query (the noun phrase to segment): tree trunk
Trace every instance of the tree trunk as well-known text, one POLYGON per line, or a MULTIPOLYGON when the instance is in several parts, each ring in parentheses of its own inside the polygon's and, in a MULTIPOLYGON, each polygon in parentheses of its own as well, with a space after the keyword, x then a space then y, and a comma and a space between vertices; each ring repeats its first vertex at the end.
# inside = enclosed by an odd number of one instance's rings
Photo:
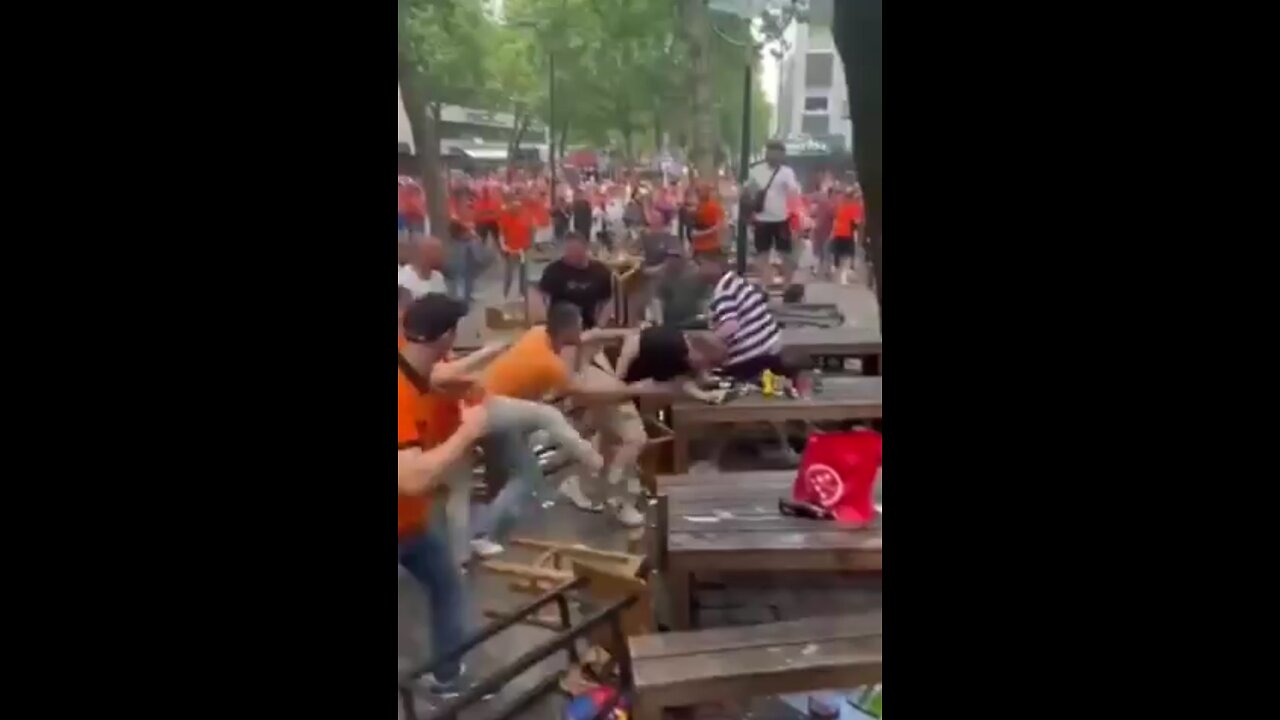
POLYGON ((428 111, 429 102, 426 79, 410 60, 402 48, 398 54, 398 75, 406 113, 410 126, 418 168, 426 198, 428 215, 431 221, 433 233, 439 233, 448 227, 448 211, 445 193, 445 183, 441 172, 440 149, 436 120, 428 111))
POLYGON ((711 99, 709 60, 711 37, 710 18, 706 0, 683 0, 682 6, 684 18, 683 26, 690 56, 692 115, 690 162, 699 178, 714 178, 714 120, 711 99))
POLYGON ((514 120, 512 138, 508 144, 508 182, 514 177, 514 168, 516 161, 516 155, 528 126, 531 116, 527 113, 522 113, 516 108, 513 112, 514 120))
POLYGON ((882 0, 847 0, 834 3, 832 37, 844 63, 853 129, 853 146, 855 164, 864 195, 867 228, 876 294, 881 310, 881 327, 883 323, 882 287, 883 183, 882 143, 883 139, 883 108, 882 0))

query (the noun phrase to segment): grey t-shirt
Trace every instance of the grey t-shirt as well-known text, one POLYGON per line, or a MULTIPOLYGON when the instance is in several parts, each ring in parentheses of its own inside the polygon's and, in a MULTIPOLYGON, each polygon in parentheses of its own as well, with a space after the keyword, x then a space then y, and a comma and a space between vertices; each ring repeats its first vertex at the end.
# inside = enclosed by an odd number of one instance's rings
POLYGON ((662 304, 663 312, 662 323, 666 325, 683 327, 692 324, 700 314, 705 313, 708 299, 710 295, 710 287, 700 278, 692 266, 687 266, 674 273, 664 270, 658 277, 657 296, 662 304))
POLYGON ((665 262, 668 251, 680 251, 680 244, 676 236, 664 230, 646 230, 641 237, 641 244, 644 256, 644 265, 648 267, 659 265, 665 262))

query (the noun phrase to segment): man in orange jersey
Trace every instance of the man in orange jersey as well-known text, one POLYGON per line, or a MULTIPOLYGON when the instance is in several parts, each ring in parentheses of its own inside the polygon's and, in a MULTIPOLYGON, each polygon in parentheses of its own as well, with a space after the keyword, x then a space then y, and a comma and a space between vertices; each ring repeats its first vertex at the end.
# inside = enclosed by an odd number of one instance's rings
POLYGON ((698 201, 693 217, 693 228, 690 235, 691 243, 694 255, 721 251, 721 240, 725 227, 725 217, 723 208, 713 194, 711 184, 702 181, 697 188, 698 201))
POLYGON ((504 257, 504 298, 509 297, 513 279, 518 273, 519 281, 518 289, 521 297, 525 297, 527 293, 527 269, 525 265, 525 253, 531 248, 534 229, 533 220, 527 207, 518 191, 508 191, 506 198, 506 202, 501 212, 499 222, 501 230, 500 247, 504 257))
MULTIPOLYGON (((443 518, 443 504, 434 498, 448 468, 456 464, 486 430, 487 408, 483 403, 460 409, 454 429, 434 446, 428 446, 427 433, 441 429, 423 425, 420 409, 423 398, 430 390, 424 376, 408 363, 401 352, 398 379, 397 537, 399 563, 420 583, 430 602, 432 656, 437 659, 447 656, 465 639, 465 608, 460 570, 452 554, 443 518)), ((442 356, 452 344, 456 323, 463 313, 460 303, 433 293, 413 303, 406 312, 405 350, 425 358, 442 356)), ((464 668, 459 658, 439 664, 426 678, 433 693, 455 694, 464 668)))
MULTIPOLYGON (((550 395, 569 396, 578 404, 618 403, 630 397, 657 393, 647 385, 602 387, 586 382, 572 369, 578 366, 577 358, 590 358, 595 352, 590 348, 596 342, 625 336, 627 331, 597 330, 582 332, 581 310, 568 303, 556 303, 547 311, 547 325, 533 327, 487 368, 480 381, 487 395, 537 400, 550 395)), ((515 432, 499 432, 495 429, 482 442, 491 485, 503 487, 492 504, 488 523, 472 541, 472 548, 477 555, 490 557, 504 551, 502 545, 524 508, 534 497, 543 480, 543 473, 526 435, 515 432)), ((590 444, 580 438, 569 448, 587 472, 599 472, 604 461, 590 444)))
POLYGON ((850 185, 836 203, 832 234, 833 260, 838 272, 840 285, 847 285, 849 273, 854 263, 855 255, 855 240, 856 232, 862 221, 862 208, 860 200, 857 196, 855 186, 850 185))

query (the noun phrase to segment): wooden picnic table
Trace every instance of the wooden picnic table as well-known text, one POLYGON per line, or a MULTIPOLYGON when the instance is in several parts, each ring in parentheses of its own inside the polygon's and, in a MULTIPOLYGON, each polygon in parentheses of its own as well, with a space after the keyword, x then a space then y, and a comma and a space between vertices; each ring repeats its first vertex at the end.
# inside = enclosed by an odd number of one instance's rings
POLYGON ((758 394, 747 395, 719 405, 713 405, 690 399, 678 399, 671 405, 670 426, 673 432, 673 472, 682 474, 688 470, 690 440, 695 432, 707 432, 703 426, 759 422, 780 423, 790 421, 811 421, 872 420, 882 418, 882 379, 878 377, 860 377, 829 377, 825 379, 823 392, 810 398, 765 397, 758 394))
POLYGON ((878 524, 868 528, 858 528, 829 521, 785 517, 778 512, 778 498, 790 497, 796 470, 665 476, 658 477, 659 494, 664 496, 665 516, 659 519, 665 542, 660 554, 671 599, 673 629, 683 630, 692 626, 694 581, 697 574, 772 571, 830 572, 868 571, 879 572, 882 568, 882 532, 878 524))
POLYGON ((780 330, 784 356, 798 356, 822 359, 829 358, 860 357, 863 362, 863 375, 874 376, 879 375, 880 359, 882 352, 882 339, 878 330, 846 326, 831 328, 785 327, 780 330))

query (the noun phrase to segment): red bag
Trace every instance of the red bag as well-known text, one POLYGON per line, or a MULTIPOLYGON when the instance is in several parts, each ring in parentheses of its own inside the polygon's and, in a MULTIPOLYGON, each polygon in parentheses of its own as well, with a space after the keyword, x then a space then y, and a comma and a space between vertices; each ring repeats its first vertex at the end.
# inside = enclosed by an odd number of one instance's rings
POLYGON ((875 431, 861 431, 816 435, 810 437, 802 456, 799 471, 793 486, 793 499, 830 509, 839 521, 866 524, 874 520, 873 485, 882 459, 882 437, 875 431))

